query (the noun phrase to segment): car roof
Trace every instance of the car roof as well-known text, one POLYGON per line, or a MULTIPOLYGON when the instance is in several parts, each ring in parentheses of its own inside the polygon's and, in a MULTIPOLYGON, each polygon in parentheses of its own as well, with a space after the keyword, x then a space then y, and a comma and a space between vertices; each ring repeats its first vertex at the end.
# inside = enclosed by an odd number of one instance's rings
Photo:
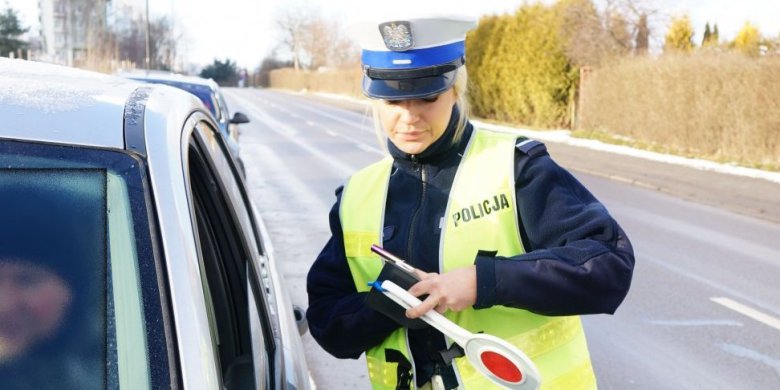
POLYGON ((78 145, 117 148, 125 148, 125 110, 131 116, 139 102, 136 91, 143 87, 147 88, 146 97, 150 100, 159 95, 165 99, 181 100, 195 108, 200 107, 197 99, 187 93, 172 87, 145 84, 119 77, 62 66, 30 61, 0 58, 0 138, 15 139, 78 145))

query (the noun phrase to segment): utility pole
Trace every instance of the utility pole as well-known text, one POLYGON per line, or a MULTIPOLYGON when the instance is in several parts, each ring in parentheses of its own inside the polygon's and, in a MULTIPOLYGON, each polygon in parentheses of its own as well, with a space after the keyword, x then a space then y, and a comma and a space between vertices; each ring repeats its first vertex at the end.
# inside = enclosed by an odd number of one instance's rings
POLYGON ((145 25, 146 39, 146 54, 145 58, 146 66, 146 70, 150 70, 150 35, 149 12, 149 2, 150 1, 146 0, 146 21, 145 25))
POLYGON ((174 65, 175 61, 175 52, 177 43, 175 38, 174 21, 175 17, 174 8, 174 0, 171 0, 170 21, 170 36, 169 59, 169 69, 171 72, 175 71, 174 65))

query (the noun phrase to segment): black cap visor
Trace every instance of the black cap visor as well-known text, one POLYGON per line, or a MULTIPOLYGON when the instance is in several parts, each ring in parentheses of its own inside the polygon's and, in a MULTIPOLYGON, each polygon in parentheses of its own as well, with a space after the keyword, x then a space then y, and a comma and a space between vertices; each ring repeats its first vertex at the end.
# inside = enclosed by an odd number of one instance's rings
POLYGON ((442 74, 425 77, 398 79, 386 79, 372 78, 364 74, 362 85, 364 94, 370 98, 388 100, 401 100, 422 99, 438 95, 448 90, 454 83, 457 73, 457 69, 442 74))

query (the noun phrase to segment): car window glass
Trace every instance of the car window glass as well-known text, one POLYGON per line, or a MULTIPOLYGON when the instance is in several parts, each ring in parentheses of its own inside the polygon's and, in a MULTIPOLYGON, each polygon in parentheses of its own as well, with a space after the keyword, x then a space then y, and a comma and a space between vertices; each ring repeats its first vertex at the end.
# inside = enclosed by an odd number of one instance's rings
POLYGON ((140 276, 137 266, 136 238, 133 229, 129 198, 126 183, 117 175, 109 174, 107 182, 108 228, 111 290, 107 296, 114 298, 109 301, 114 315, 110 317, 115 332, 108 332, 117 336, 111 346, 116 348, 117 375, 120 388, 149 389, 149 382, 141 379, 149 376, 148 361, 145 348, 137 348, 147 344, 144 322, 141 292, 139 285, 140 276))
MULTIPOLYGON (((267 355, 256 361, 253 351, 253 343, 250 305, 254 300, 249 298, 251 289, 247 288, 247 280, 252 278, 252 274, 247 272, 248 263, 251 253, 240 223, 237 223, 235 205, 225 193, 222 183, 224 177, 215 172, 221 172, 213 163, 202 142, 196 136, 190 144, 188 173, 195 219, 204 288, 210 307, 214 347, 220 366, 224 387, 228 389, 239 388, 255 382, 255 372, 263 377, 269 374, 267 355)), ((267 353, 265 346, 260 346, 261 353, 267 353)), ((206 139, 205 145, 215 141, 206 139)))
POLYGON ((217 121, 220 122, 223 120, 225 112, 225 108, 224 107, 223 102, 219 97, 217 92, 216 91, 212 91, 211 95, 214 102, 215 102, 217 114, 216 116, 217 121))
POLYGON ((0 388, 21 389, 71 388, 86 389, 149 389, 156 383, 170 383, 164 338, 161 349, 149 354, 149 333, 155 338, 165 332, 146 317, 155 317, 155 290, 143 295, 140 261, 152 264, 151 247, 137 162, 122 153, 5 141, 0 141, 0 200, 0 384, 0 388), (154 363, 160 376, 153 377, 149 365, 154 363))
POLYGON ((222 94, 218 92, 217 94, 218 100, 223 112, 225 117, 229 120, 230 118, 230 111, 222 94))
POLYGON ((105 280, 101 276, 105 274, 105 171, 95 170, 3 169, 0 173, 0 212, 4 219, 0 227, 0 359, 2 372, 17 372, 16 378, 3 378, 23 388, 48 388, 59 385, 90 389, 102 388, 106 380, 102 367, 105 344, 104 298, 105 280), (91 375, 79 375, 81 370, 91 375))
POLYGON ((256 353, 267 354, 275 348, 274 339, 271 335, 274 325, 278 323, 277 301, 272 293, 267 260, 264 255, 259 233, 253 218, 253 210, 249 202, 240 177, 234 169, 229 158, 222 153, 220 145, 221 138, 216 135, 206 123, 202 122, 197 127, 198 134, 205 140, 204 145, 212 151, 210 155, 214 170, 223 173, 220 177, 223 191, 226 198, 230 203, 239 233, 248 246, 252 261, 248 275, 256 288, 249 290, 255 294, 251 297, 259 309, 256 322, 251 325, 264 329, 265 335, 252 333, 256 339, 252 346, 265 346, 264 350, 258 347, 256 353))
POLYGON ((262 255, 264 251, 257 229, 255 221, 253 219, 253 209, 250 207, 248 198, 243 187, 241 176, 239 172, 231 161, 232 159, 228 157, 224 153, 216 152, 221 148, 222 143, 206 123, 199 123, 198 128, 199 133, 206 139, 205 144, 209 149, 214 150, 212 162, 217 170, 225 173, 224 187, 227 194, 233 201, 233 207, 237 209, 236 216, 244 232, 247 233, 247 239, 250 246, 256 250, 256 253, 262 255))
MULTIPOLYGON (((256 301, 255 296, 262 294, 258 291, 261 287, 252 282, 252 278, 247 277, 247 290, 254 292, 249 295, 249 316, 252 341, 252 346, 262 346, 267 345, 264 329, 265 329, 264 322, 257 309, 261 303, 256 301)), ((252 354, 255 366, 260 367, 269 367, 270 363, 266 348, 253 348, 252 354)), ((270 379, 270 375, 262 375, 262 371, 255 375, 255 384, 257 389, 265 389, 271 387, 270 379)), ((252 271, 247 263, 247 274, 250 275, 252 271)))

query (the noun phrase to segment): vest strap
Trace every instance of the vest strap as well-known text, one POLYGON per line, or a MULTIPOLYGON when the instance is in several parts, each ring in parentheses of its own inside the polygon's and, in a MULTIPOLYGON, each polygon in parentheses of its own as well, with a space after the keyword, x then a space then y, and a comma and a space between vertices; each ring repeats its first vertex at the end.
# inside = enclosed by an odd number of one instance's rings
POLYGON ((400 351, 393 349, 385 349, 385 361, 393 363, 397 363, 397 381, 396 390, 410 390, 412 378, 412 367, 411 363, 400 351))

